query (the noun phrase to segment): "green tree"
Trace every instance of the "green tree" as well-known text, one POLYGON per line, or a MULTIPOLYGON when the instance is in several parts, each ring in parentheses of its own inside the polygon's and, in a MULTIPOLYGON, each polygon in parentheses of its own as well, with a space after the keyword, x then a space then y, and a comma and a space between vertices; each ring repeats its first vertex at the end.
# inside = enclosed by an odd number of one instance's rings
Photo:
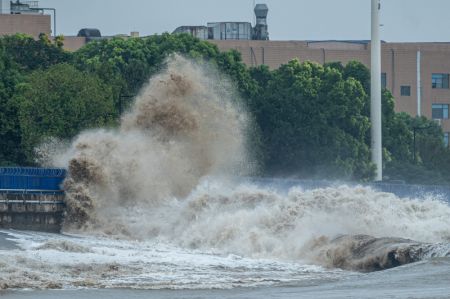
POLYGON ((62 49, 64 45, 64 36, 62 35, 58 35, 57 37, 56 35, 54 42, 55 42, 55 46, 60 49, 62 49))
MULTIPOLYGON (((382 121, 385 176, 390 179, 401 180, 412 183, 427 184, 447 184, 450 179, 450 175, 448 169, 450 169, 450 157, 449 150, 443 145, 443 133, 439 125, 433 121, 429 120, 424 117, 413 117, 405 113, 396 113, 394 108, 394 98, 388 89, 383 89, 382 94, 382 121), (415 127, 416 129, 416 152, 414 157, 414 149, 413 132, 415 127)), ((343 69, 344 76, 354 78, 361 82, 365 89, 366 93, 370 94, 370 73, 369 69, 359 62, 351 61, 343 69)), ((364 109, 367 116, 370 114, 370 103, 368 98, 364 109)), ((370 145, 370 134, 367 135, 366 143, 370 145)), ((337 64, 333 64, 333 67, 342 68, 337 64)))
POLYGON ((278 174, 307 176, 367 179, 373 175, 373 166, 370 161, 369 150, 365 142, 367 132, 370 126, 368 118, 363 113, 363 109, 368 97, 359 81, 352 78, 344 79, 342 73, 335 68, 322 66, 316 63, 309 62, 301 63, 297 60, 293 60, 274 71, 270 71, 264 66, 250 71, 253 78, 261 82, 254 97, 251 101, 251 110, 255 115, 263 136, 265 153, 265 163, 268 174, 278 174))
MULTIPOLYGON (((169 34, 156 35, 145 38, 115 38, 89 43, 74 54, 62 50, 63 36, 58 37, 53 45, 47 36, 43 34, 37 40, 22 34, 0 38, 0 48, 8 64, 4 68, 11 71, 14 64, 17 75, 6 91, 1 89, 3 121, 2 132, 5 141, 16 146, 18 154, 26 152, 28 162, 32 161, 33 148, 40 140, 51 135, 67 138, 72 137, 83 128, 109 121, 94 122, 89 113, 97 109, 86 109, 87 115, 83 115, 84 111, 78 111, 91 97, 85 87, 76 92, 77 86, 81 85, 104 90, 103 96, 97 96, 98 92, 92 91, 95 99, 105 98, 105 103, 99 102, 97 106, 108 112, 109 118, 116 118, 122 109, 126 107, 125 101, 130 100, 128 96, 136 94, 149 77, 163 68, 167 57, 173 53, 180 53, 195 60, 204 61, 218 68, 226 79, 231 79, 239 91, 235 96, 236 100, 253 93, 257 85, 250 76, 237 51, 220 52, 216 46, 186 34, 173 35, 169 34), (82 83, 80 73, 87 81, 82 83), (10 101, 13 94, 16 94, 14 101, 10 101), (112 100, 113 110, 108 106, 112 100), (4 132, 15 133, 14 137, 4 132), (73 124, 65 126, 66 122, 73 124), (61 104, 65 98, 65 105, 61 104), (20 122, 18 115, 20 109, 20 122), (68 115, 74 115, 73 119, 68 115), (8 104, 3 105, 6 100, 8 104), (71 76, 77 79, 72 80, 71 76)), ((24 158, 9 157, 15 163, 24 163, 24 158)), ((12 77, 6 71, 1 74, 5 79, 12 77)))
POLYGON ((23 79, 16 64, 8 58, 2 49, 0 47, 0 165, 12 165, 19 164, 24 161, 24 157, 20 147, 21 139, 21 133, 18 119, 18 115, 16 107, 11 99, 16 90, 16 85, 23 79))
POLYGON ((58 64, 46 70, 37 70, 29 76, 27 82, 19 85, 17 93, 14 99, 19 111, 20 126, 22 133, 22 146, 26 153, 29 163, 33 163, 35 146, 47 137, 57 137, 65 139, 72 138, 84 129, 112 125, 115 114, 114 106, 112 100, 112 88, 104 83, 94 75, 82 72, 67 64, 58 64))
POLYGON ((202 41, 187 34, 165 34, 142 38, 116 38, 89 43, 75 53, 76 64, 80 69, 95 73, 103 80, 114 88, 115 105, 119 108, 123 105, 121 95, 135 95, 150 76, 161 70, 167 57, 175 52, 187 57, 214 65, 226 76, 235 82, 240 94, 246 96, 251 94, 257 86, 250 77, 246 67, 242 62, 240 55, 237 51, 220 52, 216 46, 206 41, 202 41))
POLYGON ((75 60, 78 67, 84 70, 96 73, 99 77, 110 85, 114 87, 114 94, 117 108, 121 105, 120 100, 120 95, 135 95, 149 77, 159 71, 163 67, 163 63, 165 59, 169 54, 177 52, 195 58, 201 57, 206 58, 216 56, 219 52, 216 47, 206 42, 197 39, 186 34, 178 35, 162 34, 164 35, 156 35, 144 38, 116 38, 89 43, 75 53, 75 60))
MULTIPOLYGON (((70 138, 87 128, 113 125, 124 105, 122 96, 135 95, 151 76, 165 67, 166 58, 174 52, 217 68, 220 72, 218 80, 229 80, 236 88, 237 92, 231 96, 247 110, 253 123, 248 132, 251 147, 261 162, 265 175, 296 175, 302 177, 321 177, 366 180, 373 176, 374 168, 370 160, 370 72, 363 64, 353 61, 344 66, 338 62, 320 64, 294 60, 272 71, 266 65, 248 69, 243 63, 238 51, 219 52, 217 46, 185 34, 164 34, 141 38, 116 38, 89 43, 75 53, 63 51, 63 36, 58 37, 53 44, 46 35, 41 35, 38 40, 20 34, 0 38, 0 164, 33 164, 35 146, 48 137, 70 138)), ((450 151, 443 145, 442 130, 435 122, 423 118, 415 118, 403 113, 395 113, 393 95, 385 88, 382 93, 382 113, 384 165, 386 177, 418 183, 448 184, 450 177, 450 151), (416 130, 416 149, 414 157, 413 128, 423 128, 416 130)))
POLYGON ((58 63, 70 62, 72 58, 72 54, 66 51, 57 45, 53 45, 45 34, 41 35, 39 39, 35 40, 30 36, 23 34, 17 34, 10 36, 5 36, 0 39, 0 47, 4 49, 5 55, 15 62, 19 66, 22 71, 30 71, 41 68, 44 69, 58 63))

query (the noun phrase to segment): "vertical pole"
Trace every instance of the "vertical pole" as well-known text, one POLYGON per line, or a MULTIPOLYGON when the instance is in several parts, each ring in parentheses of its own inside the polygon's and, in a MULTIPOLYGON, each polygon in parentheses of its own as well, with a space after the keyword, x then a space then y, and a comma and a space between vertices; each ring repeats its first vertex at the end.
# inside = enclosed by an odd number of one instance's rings
POLYGON ((413 127, 413 160, 415 164, 416 161, 416 127, 413 127))
POLYGON ((420 50, 418 51, 417 52, 417 68, 416 73, 417 71, 417 116, 420 117, 421 115, 421 54, 420 50))
POLYGON ((371 107, 371 143, 372 161, 376 166, 376 170, 375 181, 382 181, 382 139, 381 106, 381 46, 379 32, 380 29, 379 22, 380 0, 371 0, 371 39, 371 107))
MULTIPOLYGON (((252 16, 253 20, 253 24, 254 22, 253 26, 256 26, 256 15, 254 12, 252 16)), ((256 0, 253 0, 253 6, 251 11, 254 11, 256 4, 256 0)))
POLYGON ((54 15, 54 37, 58 36, 57 35, 56 28, 56 9, 53 9, 54 15))

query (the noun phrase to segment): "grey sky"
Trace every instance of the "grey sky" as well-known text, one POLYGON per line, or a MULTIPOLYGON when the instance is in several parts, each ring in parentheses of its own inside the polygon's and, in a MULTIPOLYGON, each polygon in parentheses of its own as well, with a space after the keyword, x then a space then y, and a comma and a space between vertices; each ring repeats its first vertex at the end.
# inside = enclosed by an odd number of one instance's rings
MULTIPOLYGON (((143 35, 173 31, 177 27, 183 25, 205 25, 209 21, 253 21, 253 0, 122 0, 40 0, 40 6, 57 8, 57 32, 66 35, 76 35, 79 29, 89 27, 99 28, 103 35, 111 35, 133 31, 138 31, 143 35)), ((260 0, 255 3, 267 3, 269 7, 268 21, 270 40, 312 40, 335 39, 370 39, 370 0, 260 0)), ((382 39, 389 41, 450 41, 450 0, 382 0, 382 39)))

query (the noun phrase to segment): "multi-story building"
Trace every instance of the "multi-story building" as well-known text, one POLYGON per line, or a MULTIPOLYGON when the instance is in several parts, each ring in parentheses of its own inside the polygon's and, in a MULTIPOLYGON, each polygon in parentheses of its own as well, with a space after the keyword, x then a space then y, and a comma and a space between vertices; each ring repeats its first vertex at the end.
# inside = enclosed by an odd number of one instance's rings
POLYGON ((44 33, 50 36, 51 32, 51 16, 44 13, 44 9, 38 7, 38 1, 20 1, 0 0, 0 35, 9 35, 19 33, 24 33, 32 36, 36 38, 42 33, 44 33))
MULTIPOLYGON (((382 42, 382 85, 393 93, 395 100, 395 108, 397 112, 406 112, 411 115, 422 115, 439 122, 447 136, 450 129, 449 109, 450 101, 449 77, 450 71, 450 43, 390 43, 382 42)), ((240 52, 245 63, 249 66, 267 65, 271 68, 275 68, 296 58, 302 61, 314 61, 322 64, 328 62, 341 62, 345 64, 352 60, 359 61, 370 68, 370 41, 272 41, 210 40, 222 50, 234 49, 240 52)))

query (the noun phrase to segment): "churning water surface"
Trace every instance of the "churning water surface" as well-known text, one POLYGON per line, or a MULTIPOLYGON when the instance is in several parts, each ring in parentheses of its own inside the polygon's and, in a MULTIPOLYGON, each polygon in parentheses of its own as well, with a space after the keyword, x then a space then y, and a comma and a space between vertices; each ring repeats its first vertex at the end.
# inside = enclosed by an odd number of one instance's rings
POLYGON ((225 297, 254 298, 268 297, 305 298, 381 298, 389 296, 396 298, 447 298, 449 294, 450 206, 434 196, 424 199, 402 198, 361 186, 339 186, 306 190, 299 186, 282 189, 275 186, 247 183, 236 177, 251 175, 258 165, 253 161, 248 141, 252 126, 243 108, 239 106, 231 84, 215 71, 176 56, 168 60, 166 69, 151 80, 143 89, 130 110, 124 114, 117 129, 100 129, 83 132, 67 147, 56 145, 54 141, 39 148, 43 164, 67 168, 69 175, 65 182, 67 213, 62 234, 8 231, 3 232, 17 245, 0 251, 0 289, 6 290, 2 295, 13 298, 97 298, 101 296, 113 298, 221 298, 225 297), (379 271, 401 265, 407 266, 379 271))

